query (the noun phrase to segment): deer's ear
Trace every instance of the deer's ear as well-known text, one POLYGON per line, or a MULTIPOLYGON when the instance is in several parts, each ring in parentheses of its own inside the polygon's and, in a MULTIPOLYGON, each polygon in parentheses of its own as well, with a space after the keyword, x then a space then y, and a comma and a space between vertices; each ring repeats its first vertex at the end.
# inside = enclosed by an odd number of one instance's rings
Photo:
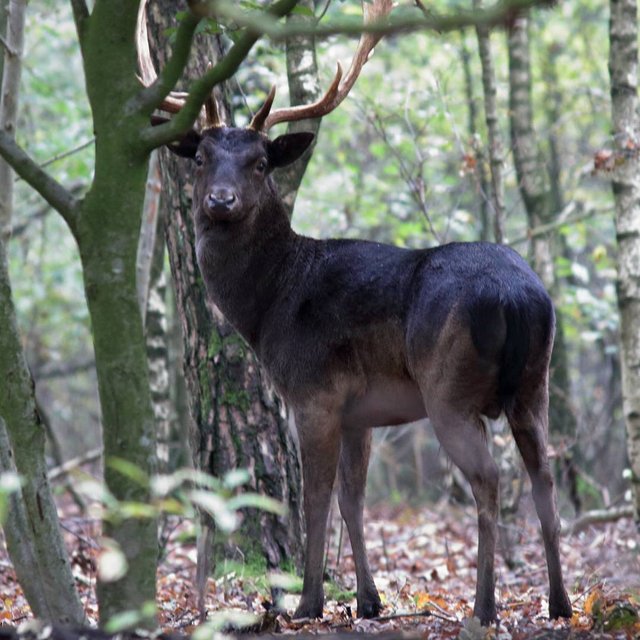
POLYGON ((290 164, 296 160, 304 153, 314 140, 314 134, 307 132, 299 132, 297 133, 285 134, 268 143, 268 156, 269 164, 273 167, 281 167, 290 164))
MULTIPOLYGON (((169 150, 179 156, 193 159, 201 141, 201 135, 192 129, 188 132, 180 139, 166 145, 169 150)), ((162 116, 151 115, 151 122, 154 127, 165 123, 169 121, 169 119, 162 116)))
POLYGON ((182 157, 194 159, 202 138, 201 135, 192 129, 180 139, 167 145, 167 148, 172 152, 182 157))

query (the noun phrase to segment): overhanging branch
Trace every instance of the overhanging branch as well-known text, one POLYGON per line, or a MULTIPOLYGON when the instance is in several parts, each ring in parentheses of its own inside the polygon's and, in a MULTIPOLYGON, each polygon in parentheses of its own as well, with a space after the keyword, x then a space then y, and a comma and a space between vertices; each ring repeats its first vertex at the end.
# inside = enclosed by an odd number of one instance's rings
MULTIPOLYGON (((132 109, 150 113, 159 106, 176 84, 182 73, 187 63, 195 31, 201 19, 188 12, 181 22, 178 28, 171 58, 159 74, 155 82, 141 91, 134 99, 131 104, 132 109)), ((139 48, 147 43, 138 43, 139 48)), ((141 11, 145 10, 144 3, 141 7, 141 11)))
POLYGON ((322 24, 311 25, 302 23, 290 24, 282 24, 271 16, 257 11, 248 12, 243 10, 234 2, 223 2, 216 0, 212 9, 212 15, 234 21, 238 25, 261 35, 265 35, 278 42, 294 36, 310 35, 322 38, 335 35, 360 35, 364 33, 378 34, 382 36, 419 31, 432 30, 442 33, 459 30, 468 27, 495 27, 509 22, 519 13, 537 6, 551 6, 550 0, 502 0, 491 7, 479 9, 465 10, 461 9, 451 14, 436 14, 430 11, 426 14, 416 8, 397 8, 388 18, 364 24, 361 18, 353 16, 347 16, 322 24))
POLYGON ((32 187, 54 208, 61 214, 71 229, 75 234, 78 211, 78 200, 66 189, 45 171, 15 142, 11 136, 4 131, 0 130, 0 154, 13 169, 21 177, 32 187))
MULTIPOLYGON (((262 33, 246 29, 221 61, 208 71, 190 87, 189 94, 185 104, 177 115, 168 122, 162 125, 148 128, 142 131, 141 136, 142 141, 146 144, 149 151, 162 145, 170 143, 186 133, 191 127, 197 118, 203 104, 210 94, 214 86, 231 77, 236 71, 262 33)), ((297 3, 297 0, 280 0, 270 7, 268 11, 261 14, 265 18, 273 19, 284 16, 291 12, 297 3)))

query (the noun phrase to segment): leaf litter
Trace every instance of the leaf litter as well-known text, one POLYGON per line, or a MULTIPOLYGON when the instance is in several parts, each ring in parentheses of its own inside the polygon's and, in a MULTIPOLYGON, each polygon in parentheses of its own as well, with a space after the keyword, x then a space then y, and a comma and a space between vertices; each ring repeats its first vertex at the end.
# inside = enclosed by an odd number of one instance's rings
MULTIPOLYGON (((640 637, 640 562, 635 528, 630 518, 590 527, 578 534, 561 536, 561 549, 566 585, 575 610, 572 620, 548 621, 548 585, 542 543, 535 517, 523 514, 511 528, 515 561, 508 566, 499 550, 496 556, 496 580, 499 622, 485 629, 472 616, 477 557, 475 509, 442 503, 425 508, 378 506, 367 510, 365 530, 370 564, 384 607, 380 617, 373 620, 357 619, 355 596, 355 569, 348 539, 335 509, 328 532, 326 575, 329 579, 323 619, 294 621, 291 616, 300 595, 286 592, 278 609, 273 606, 266 576, 257 576, 236 561, 228 572, 223 564, 207 583, 206 602, 207 618, 252 613, 256 617, 248 630, 288 635, 304 633, 323 634, 362 633, 437 639, 458 638, 462 640, 545 638, 581 638, 624 639, 640 637)), ((172 519, 159 568, 157 604, 160 623, 164 631, 190 634, 198 628, 199 622, 195 584, 196 552, 194 540, 187 535, 193 523, 172 519)), ((97 621, 95 593, 99 522, 70 515, 62 519, 77 585, 89 620, 97 621)), ((18 625, 32 616, 4 547, 0 545, 0 624, 18 625)))

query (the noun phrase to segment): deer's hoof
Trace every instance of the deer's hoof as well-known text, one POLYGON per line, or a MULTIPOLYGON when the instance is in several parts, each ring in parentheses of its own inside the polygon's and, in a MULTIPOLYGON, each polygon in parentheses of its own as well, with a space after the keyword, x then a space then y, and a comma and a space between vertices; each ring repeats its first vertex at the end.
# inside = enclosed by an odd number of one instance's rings
POLYGON ((293 615, 293 619, 299 619, 308 618, 310 619, 323 617, 323 601, 312 603, 307 602, 302 599, 299 604, 293 615))
POLYGON ((565 592, 557 601, 550 601, 549 606, 549 613, 550 619, 565 618, 572 618, 572 607, 569 598, 565 592))
POLYGON ((381 602, 377 594, 373 598, 358 600, 357 609, 357 614, 359 618, 377 618, 382 608, 381 602))

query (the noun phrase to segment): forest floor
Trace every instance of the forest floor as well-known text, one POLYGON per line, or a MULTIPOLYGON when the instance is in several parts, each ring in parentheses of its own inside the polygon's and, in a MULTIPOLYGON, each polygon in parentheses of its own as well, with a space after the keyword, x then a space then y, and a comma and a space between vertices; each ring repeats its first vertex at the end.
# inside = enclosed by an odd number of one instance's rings
MULTIPOLYGON (((327 573, 331 578, 323 619, 312 621, 293 621, 286 615, 266 615, 270 597, 264 572, 237 561, 217 568, 215 577, 209 579, 206 601, 209 619, 249 612, 259 615, 261 629, 273 633, 339 633, 354 632, 394 634, 404 633, 406 637, 479 639, 484 638, 640 638, 640 552, 637 534, 630 519, 590 527, 579 534, 563 534, 561 546, 566 582, 575 611, 571 621, 550 622, 547 618, 548 590, 543 551, 536 520, 530 515, 521 515, 511 529, 516 561, 509 569, 501 553, 497 558, 497 593, 500 623, 486 631, 471 619, 475 582, 477 529, 474 508, 442 504, 426 508, 378 507, 369 509, 365 519, 370 562, 385 607, 379 620, 356 619, 354 566, 348 541, 340 542, 340 521, 334 513, 328 547, 327 573)), ((189 523, 173 521, 163 528, 166 539, 158 577, 158 606, 163 630, 189 634, 198 626, 194 581, 196 551, 192 539, 185 535, 189 523)), ((95 584, 97 537, 97 522, 63 514, 64 527, 72 555, 74 572, 89 619, 96 620, 95 584)), ((0 544, 0 623, 17 625, 32 617, 3 546, 0 544)), ((298 595, 286 594, 282 603, 289 613, 294 610, 298 595)))

